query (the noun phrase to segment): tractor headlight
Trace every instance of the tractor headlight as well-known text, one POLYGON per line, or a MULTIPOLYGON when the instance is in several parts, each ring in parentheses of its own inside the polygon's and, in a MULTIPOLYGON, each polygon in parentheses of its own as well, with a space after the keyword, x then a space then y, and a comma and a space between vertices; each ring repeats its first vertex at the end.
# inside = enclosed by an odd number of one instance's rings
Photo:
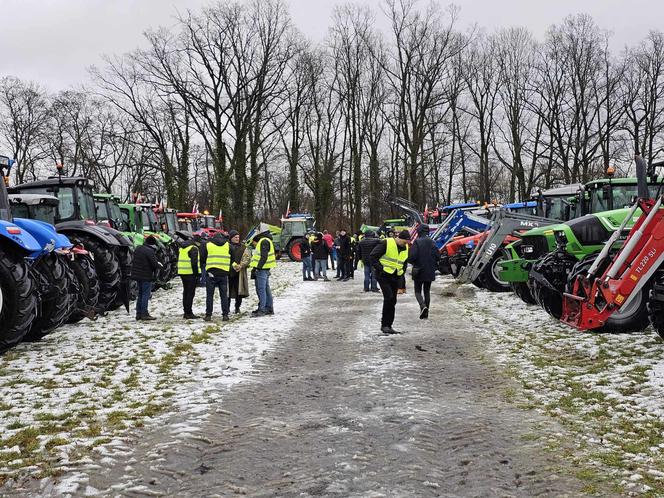
POLYGON ((534 253, 534 246, 530 245, 522 245, 520 246, 521 254, 524 255, 529 255, 533 253, 534 253))

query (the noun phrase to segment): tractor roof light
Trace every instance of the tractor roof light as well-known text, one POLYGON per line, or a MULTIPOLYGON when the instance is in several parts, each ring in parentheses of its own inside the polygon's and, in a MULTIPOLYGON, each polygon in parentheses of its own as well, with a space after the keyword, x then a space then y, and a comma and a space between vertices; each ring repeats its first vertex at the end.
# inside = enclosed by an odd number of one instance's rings
POLYGON ((10 227, 12 226, 8 227, 7 228, 7 232, 12 235, 19 235, 22 233, 20 228, 16 227, 10 227))
POLYGON ((613 177, 615 175, 616 171, 615 167, 610 165, 609 165, 606 170, 606 173, 609 178, 613 177))

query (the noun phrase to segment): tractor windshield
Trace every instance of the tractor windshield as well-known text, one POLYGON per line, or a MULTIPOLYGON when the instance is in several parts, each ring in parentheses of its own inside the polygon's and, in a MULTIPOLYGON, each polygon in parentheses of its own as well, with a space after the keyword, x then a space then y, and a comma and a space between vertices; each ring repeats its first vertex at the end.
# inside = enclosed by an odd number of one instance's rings
MULTIPOLYGON (((618 209, 631 206, 638 194, 637 184, 632 184, 606 184, 599 188, 594 188, 589 190, 590 202, 590 213, 596 213, 613 209, 618 209)), ((651 196, 655 195, 657 190, 657 186, 650 185, 649 188, 651 196)))
POLYGON ((56 222, 56 205, 51 205, 41 204, 28 206, 27 204, 21 203, 11 204, 11 211, 13 216, 17 218, 24 218, 38 220, 54 225, 56 222))
POLYGON ((111 220, 107 206, 107 199, 95 199, 96 217, 97 221, 111 220))
POLYGON ((116 201, 112 200, 108 200, 108 213, 110 217, 113 221, 117 229, 121 231, 129 231, 128 224, 124 220, 119 206, 116 201))
POLYGON ((545 199, 545 217, 556 220, 567 221, 570 216, 572 216, 570 204, 566 197, 549 197, 545 199))
POLYGON ((80 214, 83 219, 95 220, 95 208, 94 199, 92 193, 88 189, 84 189, 80 187, 76 187, 77 200, 79 204, 80 214))

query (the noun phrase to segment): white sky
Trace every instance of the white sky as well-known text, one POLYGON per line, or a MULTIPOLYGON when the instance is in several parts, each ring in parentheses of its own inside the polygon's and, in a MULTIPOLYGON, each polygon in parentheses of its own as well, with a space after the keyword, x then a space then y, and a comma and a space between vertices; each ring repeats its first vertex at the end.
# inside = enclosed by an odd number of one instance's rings
MULTIPOLYGON (((205 0, 0 0, 0 76, 12 75, 40 82, 53 91, 87 81, 87 66, 99 63, 101 54, 127 52, 142 43, 142 32, 151 27, 174 24, 173 18, 177 11, 194 10, 209 2, 205 0)), ((463 25, 477 24, 489 30, 507 26, 527 26, 540 38, 549 24, 557 23, 568 14, 583 12, 591 14, 599 25, 614 32, 612 47, 618 51, 627 44, 636 44, 650 29, 664 29, 664 0, 455 0, 455 4, 461 7, 461 21, 463 25)), ((334 6, 345 2, 338 0, 289 0, 293 20, 300 30, 315 41, 322 39, 326 33, 334 6)), ((354 3, 378 6, 381 0, 358 0, 354 3)), ((378 25, 382 24, 382 15, 378 13, 378 25)))

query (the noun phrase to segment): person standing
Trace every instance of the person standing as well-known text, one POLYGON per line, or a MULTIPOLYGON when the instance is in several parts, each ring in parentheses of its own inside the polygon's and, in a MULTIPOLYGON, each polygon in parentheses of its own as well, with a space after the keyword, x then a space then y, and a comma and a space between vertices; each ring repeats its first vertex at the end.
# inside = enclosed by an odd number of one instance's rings
POLYGON ((378 289, 376 277, 376 273, 372 265, 371 254, 373 250, 380 242, 375 233, 371 231, 366 233, 363 239, 359 242, 358 247, 361 261, 364 267, 364 292, 379 292, 378 289))
POLYGON ((330 256, 331 265, 331 269, 334 270, 335 268, 336 254, 334 250, 334 238, 327 230, 323 230, 323 239, 326 244, 328 248, 328 252, 330 256))
POLYGON ((399 334, 392 327, 395 316, 395 308, 397 301, 397 293, 399 285, 399 280, 405 273, 407 265, 409 251, 408 244, 410 236, 407 230, 403 230, 397 238, 388 238, 376 245, 370 254, 372 265, 376 272, 378 282, 383 295, 383 304, 381 322, 381 331, 385 334, 399 334))
POLYGON ((222 232, 218 232, 212 239, 205 244, 205 250, 201 250, 201 264, 206 268, 206 308, 205 321, 212 321, 213 306, 215 291, 219 288, 222 312, 222 321, 229 321, 228 277, 230 273, 231 264, 230 245, 227 238, 222 232))
POLYGON ((325 282, 329 281, 327 274, 327 265, 329 253, 328 247, 321 233, 317 233, 312 245, 312 253, 316 261, 315 267, 316 269, 315 275, 315 280, 318 280, 319 276, 322 275, 325 282))
POLYGON ((274 314, 273 301, 269 280, 270 276, 270 270, 276 266, 276 260, 273 241, 268 229, 255 236, 252 241, 254 248, 250 265, 255 276, 255 282, 256 290, 259 300, 258 309, 252 312, 252 317, 257 317, 274 314))
POLYGON ((135 251, 131 271, 131 278, 136 281, 138 286, 138 292, 136 304, 136 321, 151 321, 157 319, 149 314, 148 307, 149 302, 153 285, 156 280, 157 269, 162 266, 158 261, 156 255, 157 240, 152 236, 148 236, 142 245, 138 246, 135 251))
POLYGON ((352 261, 352 244, 350 238, 345 230, 340 230, 338 247, 339 257, 339 266, 341 266, 341 281, 348 281, 351 275, 352 261))
POLYGON ((334 240, 333 249, 333 254, 334 254, 333 258, 336 264, 336 274, 335 279, 342 279, 342 267, 340 255, 340 232, 336 230, 336 235, 334 240))
POLYGON ((241 241, 239 232, 235 230, 230 230, 229 235, 230 242, 231 264, 229 279, 229 310, 231 298, 235 300, 235 314, 239 314, 243 298, 249 297, 249 291, 247 269, 251 260, 250 252, 241 241))
POLYGON ((192 309, 197 285, 200 278, 199 251, 198 246, 201 237, 195 236, 193 240, 189 240, 185 241, 179 251, 177 267, 179 275, 182 281, 183 289, 183 309, 184 313, 183 318, 187 320, 200 318, 194 314, 192 309))
POLYGON ((312 264, 315 260, 311 250, 310 239, 310 235, 306 235, 308 236, 303 237, 300 247, 302 263, 302 267, 303 281, 310 281, 314 280, 312 273, 315 273, 314 265, 312 264))
POLYGON ((418 229, 418 237, 413 244, 411 248, 408 260, 412 267, 412 276, 414 283, 415 295, 420 307, 420 319, 428 319, 430 304, 430 291, 432 282, 435 281, 435 275, 439 257, 439 253, 434 242, 429 236, 429 225, 421 225, 418 229))

